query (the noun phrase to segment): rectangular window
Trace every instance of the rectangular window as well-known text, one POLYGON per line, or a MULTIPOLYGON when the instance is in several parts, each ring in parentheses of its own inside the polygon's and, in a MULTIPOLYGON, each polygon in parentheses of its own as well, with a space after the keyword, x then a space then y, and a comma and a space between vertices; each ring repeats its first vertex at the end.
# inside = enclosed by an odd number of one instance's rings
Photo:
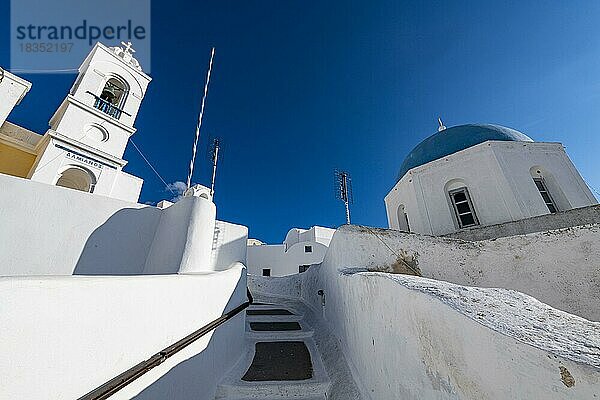
POLYGON ((302 273, 309 269, 310 265, 300 265, 299 268, 299 273, 302 273))
POLYGON ((449 192, 453 207, 458 221, 461 228, 478 225, 479 224, 468 192, 467 188, 461 188, 449 192))
POLYGON ((305 253, 311 253, 312 251, 312 247, 311 245, 307 245, 306 247, 305 245, 305 253))
POLYGON ((555 213, 558 211, 556 206, 553 200, 548 191, 545 183, 543 178, 532 178, 540 194, 548 209, 550 213, 555 213))
POLYGON ((271 270, 269 269, 263 269, 262 271, 262 275, 268 277, 272 276, 271 275, 271 270))

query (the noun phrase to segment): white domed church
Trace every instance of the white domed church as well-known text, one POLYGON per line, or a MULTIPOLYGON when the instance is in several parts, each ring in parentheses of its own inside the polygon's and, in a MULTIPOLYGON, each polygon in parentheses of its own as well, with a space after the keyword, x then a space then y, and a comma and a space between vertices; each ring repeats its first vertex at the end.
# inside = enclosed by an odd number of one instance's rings
POLYGON ((385 198, 385 202, 389 227, 397 230, 434 235, 450 234, 466 228, 504 223, 596 204, 596 199, 567 155, 561 143, 536 142, 526 135, 513 129, 495 125, 469 124, 446 128, 440 123, 439 131, 419 143, 408 155, 402 164, 394 186, 385 198))

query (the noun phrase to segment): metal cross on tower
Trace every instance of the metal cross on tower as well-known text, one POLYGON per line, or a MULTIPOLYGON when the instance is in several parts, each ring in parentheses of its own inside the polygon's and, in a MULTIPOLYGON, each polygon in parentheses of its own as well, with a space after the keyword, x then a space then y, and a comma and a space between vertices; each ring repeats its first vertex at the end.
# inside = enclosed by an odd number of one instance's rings
POLYGON ((121 42, 121 43, 124 47, 124 52, 128 54, 131 54, 137 52, 131 47, 133 46, 131 42, 129 41, 127 42, 121 42))

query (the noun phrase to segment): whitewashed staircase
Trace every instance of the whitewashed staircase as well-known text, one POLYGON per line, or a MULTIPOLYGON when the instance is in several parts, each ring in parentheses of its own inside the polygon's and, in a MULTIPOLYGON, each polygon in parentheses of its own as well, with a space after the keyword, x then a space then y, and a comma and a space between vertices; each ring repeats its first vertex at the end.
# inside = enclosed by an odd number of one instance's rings
MULTIPOLYGON (((337 342, 315 317, 311 310, 301 302, 265 296, 256 295, 255 304, 249 307, 249 314, 254 310, 284 310, 288 310, 292 315, 246 315, 246 353, 218 386, 215 399, 245 400, 254 399, 292 399, 319 400, 342 399, 346 400, 361 399, 337 342), (291 380, 258 380, 250 381, 242 379, 249 369, 255 358, 256 344, 266 342, 303 342, 309 352, 312 370, 305 379, 291 380), (257 322, 268 323, 290 323, 297 322, 300 326, 301 330, 253 330, 250 325, 257 322)), ((258 363, 252 371, 265 374, 261 379, 268 379, 270 374, 281 375, 280 369, 271 365, 258 363)), ((292 367, 299 357, 292 356, 284 360, 284 364, 289 362, 292 367)))

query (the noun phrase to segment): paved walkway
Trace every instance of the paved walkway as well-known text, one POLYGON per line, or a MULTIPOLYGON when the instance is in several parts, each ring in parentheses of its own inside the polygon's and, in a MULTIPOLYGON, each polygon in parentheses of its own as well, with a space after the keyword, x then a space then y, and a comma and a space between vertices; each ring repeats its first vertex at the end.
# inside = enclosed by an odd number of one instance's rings
POLYGON ((358 400, 360 397, 336 340, 319 322, 310 309, 300 302, 257 295, 255 302, 246 312, 246 345, 247 351, 238 364, 222 381, 217 389, 216 399, 281 399, 330 400, 335 399, 358 400))

